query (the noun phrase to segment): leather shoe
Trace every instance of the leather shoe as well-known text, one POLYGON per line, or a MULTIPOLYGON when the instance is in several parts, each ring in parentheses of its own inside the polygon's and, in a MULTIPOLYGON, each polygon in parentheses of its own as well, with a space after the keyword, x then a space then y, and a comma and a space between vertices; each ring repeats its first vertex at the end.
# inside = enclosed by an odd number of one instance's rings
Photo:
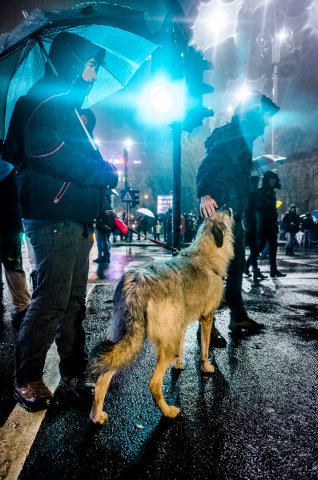
POLYGON ((47 409, 53 397, 53 396, 49 389, 47 388, 42 379, 27 383, 21 386, 16 383, 15 385, 14 394, 15 399, 20 403, 23 408, 29 412, 34 412, 42 410, 47 409))
POLYGON ((253 269, 253 281, 256 282, 259 280, 262 280, 267 278, 267 276, 263 275, 259 268, 255 268, 257 269, 253 269))
POLYGON ((256 322, 257 321, 253 320, 247 316, 234 321, 232 318, 229 325, 229 329, 230 329, 232 333, 238 333, 244 331, 250 332, 251 333, 255 333, 263 329, 264 328, 264 324, 256 322))
POLYGON ((94 393, 94 389, 95 385, 92 383, 86 383, 83 376, 62 376, 59 383, 59 387, 66 390, 70 392, 79 398, 88 398, 88 397, 92 398, 94 393))
POLYGON ((286 274, 283 273, 276 269, 277 270, 271 270, 270 273, 270 277, 286 277, 286 274))

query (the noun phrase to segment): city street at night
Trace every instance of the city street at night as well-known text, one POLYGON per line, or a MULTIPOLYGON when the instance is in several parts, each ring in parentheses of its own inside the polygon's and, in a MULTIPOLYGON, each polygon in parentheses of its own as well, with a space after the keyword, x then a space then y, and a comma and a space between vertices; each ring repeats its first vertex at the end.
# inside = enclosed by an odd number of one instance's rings
MULTIPOLYGON (((317 331, 318 252, 316 247, 309 253, 297 252, 296 257, 285 257, 280 246, 277 265, 287 276, 281 279, 268 278, 254 285, 250 279, 244 278, 244 297, 250 315, 267 326, 262 334, 239 338, 231 337, 228 331, 229 312, 225 307, 217 313, 217 325, 228 341, 227 349, 211 349, 210 358, 217 371, 210 377, 201 376, 196 321, 189 329, 186 337, 184 369, 179 375, 169 368, 164 380, 164 391, 168 401, 181 407, 182 413, 179 418, 169 421, 163 418, 152 400, 148 386, 155 360, 152 346, 146 343, 140 355, 113 379, 105 404, 109 418, 101 429, 92 428, 88 418, 90 406, 62 396, 47 412, 27 413, 13 401, 13 356, 15 336, 10 323, 10 308, 8 302, 1 337, 1 448, 0 478, 28 479, 125 479, 129 478, 176 479, 182 478, 205 479, 316 479, 318 475, 317 452, 317 331)), ((87 319, 85 323, 89 348, 104 338, 112 308, 112 296, 119 277, 128 267, 136 267, 148 262, 161 261, 170 257, 164 250, 152 246, 142 247, 133 245, 128 247, 123 245, 112 248, 110 265, 105 272, 105 281, 96 278, 95 249, 91 253, 87 319)), ((52 350, 44 379, 53 388, 58 384, 57 355, 52 350)), ((268 275, 267 261, 261 260, 261 270, 268 275)))
POLYGON ((16 0, 0 3, 0 480, 318 480, 318 120, 318 0, 16 0))

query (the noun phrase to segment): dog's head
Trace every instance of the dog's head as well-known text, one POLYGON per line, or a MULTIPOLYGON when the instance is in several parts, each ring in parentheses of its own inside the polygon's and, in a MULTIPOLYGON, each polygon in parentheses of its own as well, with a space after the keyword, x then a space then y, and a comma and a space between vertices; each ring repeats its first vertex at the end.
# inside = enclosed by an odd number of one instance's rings
POLYGON ((214 238, 215 245, 219 248, 223 247, 224 237, 227 233, 232 240, 232 230, 234 221, 231 209, 229 211, 221 211, 217 212, 211 217, 205 220, 204 224, 203 229, 209 229, 212 234, 214 238))

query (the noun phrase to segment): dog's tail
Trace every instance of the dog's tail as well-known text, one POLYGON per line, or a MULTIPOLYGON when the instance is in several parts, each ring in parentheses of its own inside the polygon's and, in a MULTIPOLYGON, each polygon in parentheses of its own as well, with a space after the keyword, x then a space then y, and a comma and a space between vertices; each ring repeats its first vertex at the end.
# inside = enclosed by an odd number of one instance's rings
POLYGON ((140 351, 143 345, 146 335, 146 314, 147 300, 140 276, 138 279, 138 286, 136 285, 137 275, 131 273, 125 275, 120 281, 117 286, 114 297, 114 310, 110 326, 110 337, 115 341, 107 340, 100 343, 93 348, 91 352, 89 366, 89 372, 92 376, 96 377, 105 373, 110 370, 116 370, 130 363, 133 359, 140 351), (136 288, 138 288, 138 295, 136 295, 136 288))

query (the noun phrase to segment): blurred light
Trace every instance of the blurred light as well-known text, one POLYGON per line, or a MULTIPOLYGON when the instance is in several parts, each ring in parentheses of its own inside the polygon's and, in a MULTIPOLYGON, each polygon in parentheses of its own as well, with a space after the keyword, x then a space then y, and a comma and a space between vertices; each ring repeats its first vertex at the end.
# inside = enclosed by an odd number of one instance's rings
POLYGON ((282 207, 280 206, 284 203, 282 201, 278 200, 276 200, 276 208, 282 207))
POLYGON ((236 94, 237 101, 241 102, 245 102, 250 96, 252 91, 251 92, 251 88, 246 85, 245 85, 239 89, 236 94))
POLYGON ((125 148, 129 149, 132 146, 133 142, 130 138, 127 138, 123 143, 125 148))
POLYGON ((136 164, 142 164, 142 161, 140 160, 133 160, 133 163, 136 164))
POLYGON ((123 165, 124 163, 124 159, 122 158, 112 158, 114 159, 110 159, 109 161, 116 165, 123 165))
POLYGON ((285 28, 287 29, 283 29, 279 32, 278 32, 277 37, 281 42, 285 42, 284 41, 288 42, 292 39, 293 33, 293 31, 289 28, 285 28))
POLYGON ((161 76, 145 86, 140 96, 138 113, 140 118, 143 122, 155 125, 162 124, 167 124, 180 121, 184 118, 185 112, 185 86, 184 81, 177 81, 171 82, 166 78, 161 76))
POLYGON ((94 141, 96 145, 100 146, 101 144, 101 142, 98 138, 94 137, 94 141))
POLYGON ((149 199, 149 195, 146 194, 144 195, 143 196, 144 199, 149 199))
POLYGON ((199 49, 204 51, 215 46, 231 37, 235 37, 236 33, 238 13, 242 5, 242 0, 236 0, 226 3, 221 0, 212 0, 209 2, 201 3, 199 6, 199 12, 193 30, 192 44, 196 45, 199 49))
POLYGON ((231 114, 234 112, 234 107, 231 105, 227 107, 226 111, 231 114))

